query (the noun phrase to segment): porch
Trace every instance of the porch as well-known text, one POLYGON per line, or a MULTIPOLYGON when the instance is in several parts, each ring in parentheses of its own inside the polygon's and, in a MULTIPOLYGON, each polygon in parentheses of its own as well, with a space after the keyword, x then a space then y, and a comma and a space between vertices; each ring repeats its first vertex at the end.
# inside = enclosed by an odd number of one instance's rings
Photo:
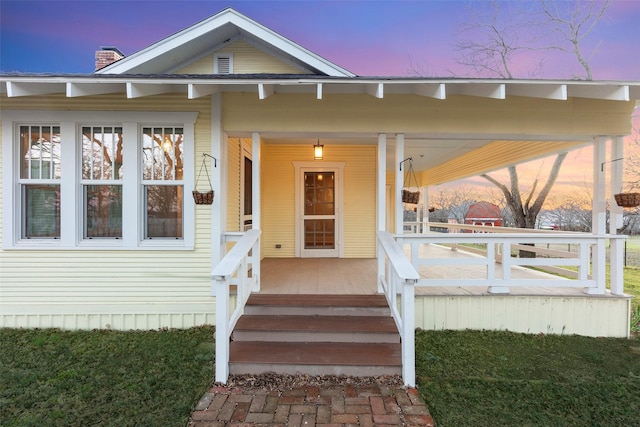
MULTIPOLYGON (((246 302, 257 295, 269 296, 271 306, 282 306, 283 301, 298 293, 312 302, 304 302, 310 307, 328 305, 317 302, 338 295, 364 295, 383 294, 400 336, 403 377, 407 385, 415 384, 413 336, 414 329, 475 329, 506 330, 529 333, 574 334, 594 336, 628 337, 630 296, 624 295, 622 284, 612 281, 608 287, 604 271, 606 242, 618 238, 580 233, 515 233, 508 229, 503 233, 417 233, 394 236, 387 232, 378 232, 378 259, 260 259, 260 230, 254 229, 243 234, 212 274, 212 289, 216 295, 217 357, 219 361, 229 361, 229 339, 240 322, 246 302), (529 269, 524 266, 551 268, 574 266, 577 270, 573 278, 564 278, 529 269), (549 242, 578 244, 577 253, 538 248, 534 245, 549 242), (545 252, 546 258, 514 258, 513 251, 523 246, 528 249, 545 252), (472 243, 487 245, 485 254, 474 254, 464 245, 472 243), (236 293, 228 292, 234 284, 236 293)), ((216 379, 224 382, 228 375, 229 363, 217 364, 216 379)), ((399 349, 388 349, 395 360, 399 349)), ((309 314, 300 306, 297 314, 309 314)), ((266 349, 274 345, 261 343, 266 349)), ((355 322, 344 320, 345 326, 355 322)))

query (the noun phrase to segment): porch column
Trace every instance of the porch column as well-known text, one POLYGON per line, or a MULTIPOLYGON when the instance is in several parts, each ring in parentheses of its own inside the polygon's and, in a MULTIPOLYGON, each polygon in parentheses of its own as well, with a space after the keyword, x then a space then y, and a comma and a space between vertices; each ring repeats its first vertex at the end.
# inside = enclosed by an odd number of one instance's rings
MULTIPOLYGON (((401 195, 404 182, 404 169, 400 170, 400 164, 404 159, 404 134, 396 134, 396 156, 394 164, 395 188, 394 194, 395 218, 395 233, 400 235, 403 234, 403 208, 401 195)), ((403 163, 403 168, 407 168, 409 166, 403 163)))
POLYGON ((429 217, 429 213, 428 190, 428 186, 423 186, 419 188, 421 195, 422 202, 420 203, 422 215, 422 219, 417 220, 421 222, 420 227, 421 233, 426 233, 429 231, 428 227, 429 217))
MULTIPOLYGON (((259 132, 253 132, 252 135, 252 228, 261 230, 261 175, 260 171, 261 165, 261 138, 259 132)), ((260 289, 260 263, 261 259, 260 248, 260 243, 252 249, 252 276, 256 277, 255 283, 253 291, 258 293, 260 289)))
MULTIPOLYGON (((606 235, 606 209, 605 186, 605 177, 604 166, 606 166, 606 137, 595 137, 593 147, 593 191, 592 214, 592 234, 601 237, 606 235)), ((605 292, 606 268, 606 252, 605 241, 601 238, 596 245, 592 256, 593 270, 592 275, 597 284, 597 288, 587 288, 585 293, 592 294, 602 294, 605 292)))
MULTIPOLYGON (((613 196, 622 191, 623 173, 623 160, 619 160, 624 158, 624 142, 622 136, 617 136, 612 139, 610 161, 611 159, 611 176, 610 183, 611 189, 610 202, 610 227, 609 234, 613 235, 617 235, 619 230, 623 225, 623 208, 617 205, 613 196)), ((620 238, 610 239, 610 290, 612 294, 621 295, 624 290, 624 239, 620 238)))
MULTIPOLYGON (((387 202, 386 191, 386 152, 387 134, 378 134, 377 155, 378 158, 377 171, 377 231, 386 231, 386 206, 387 202)), ((380 277, 386 273, 384 273, 384 254, 378 252, 377 257, 377 292, 381 295, 384 291, 380 277)), ((379 245, 376 245, 379 251, 379 245)))
POLYGON ((210 167, 211 173, 212 185, 214 192, 214 202, 211 206, 210 213, 211 217, 210 221, 211 225, 211 269, 221 261, 223 254, 223 228, 225 223, 225 211, 222 206, 226 206, 226 194, 222 192, 224 175, 221 171, 225 168, 224 155, 225 135, 223 134, 221 121, 222 119, 222 109, 221 94, 211 94, 211 155, 217 159, 217 167, 210 167))

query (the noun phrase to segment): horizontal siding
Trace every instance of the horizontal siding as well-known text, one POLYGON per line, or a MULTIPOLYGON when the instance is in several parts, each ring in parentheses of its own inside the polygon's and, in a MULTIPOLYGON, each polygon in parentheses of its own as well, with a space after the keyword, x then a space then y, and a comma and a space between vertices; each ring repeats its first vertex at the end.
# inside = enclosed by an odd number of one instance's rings
POLYGON ((630 302, 629 298, 609 298, 586 296, 582 297, 564 296, 555 297, 545 296, 416 296, 416 327, 428 330, 506 330, 516 332, 538 334, 573 334, 598 337, 627 337, 629 325, 630 302))
POLYGON ((227 144, 227 152, 226 175, 227 180, 226 191, 226 231, 240 231, 240 168, 240 163, 241 141, 239 138, 229 138, 227 144))
MULTIPOLYGON (((186 224, 195 228, 195 250, 129 250, 125 251, 61 250, 57 251, 13 250, 0 252, 0 300, 4 326, 51 326, 75 328, 112 327, 117 329, 184 326, 212 322, 214 300, 210 294, 211 245, 210 240, 211 209, 206 206, 195 206, 195 224, 186 224)), ((69 98, 58 96, 2 99, 3 109, 29 109, 52 110, 56 108, 72 110, 151 111, 199 111, 195 127, 195 166, 204 152, 211 152, 210 99, 187 100, 181 95, 154 96, 137 99, 123 99, 122 94, 91 97, 69 98)), ((193 203, 191 196, 187 195, 186 203, 193 203)))
POLYGON ((212 74, 214 69, 214 56, 216 53, 233 54, 233 74, 254 74, 258 73, 275 74, 307 74, 308 72, 283 61, 279 58, 258 49, 245 41, 240 40, 213 53, 197 60, 175 72, 175 74, 212 74))
MULTIPOLYGON (((262 236, 263 252, 264 257, 295 257, 295 189, 294 161, 308 161, 312 159, 312 147, 305 145, 264 144, 262 156, 262 208, 263 212, 262 225, 263 232, 262 236), (275 248, 276 243, 283 246, 279 249, 275 248)), ((324 162, 346 162, 344 181, 344 255, 348 258, 375 258, 376 184, 376 146, 347 145, 341 146, 333 145, 325 148, 324 162)))

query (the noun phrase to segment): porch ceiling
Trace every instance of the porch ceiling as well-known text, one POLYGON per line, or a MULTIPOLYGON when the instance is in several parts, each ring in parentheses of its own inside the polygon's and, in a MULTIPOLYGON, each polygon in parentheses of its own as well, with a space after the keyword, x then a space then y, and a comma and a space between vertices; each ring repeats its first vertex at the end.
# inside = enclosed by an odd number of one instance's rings
MULTIPOLYGON (((411 157, 414 168, 422 185, 435 185, 462 179, 562 152, 572 150, 589 144, 593 141, 587 137, 577 140, 546 140, 540 139, 523 140, 524 134, 519 138, 475 139, 471 136, 451 135, 434 138, 420 135, 405 135, 404 159, 411 157)), ((330 150, 331 145, 373 145, 377 144, 377 135, 321 135, 309 136, 276 134, 260 134, 264 143, 271 144, 305 144, 311 146, 318 140, 330 150)), ((387 159, 386 168, 388 174, 399 170, 399 162, 395 158, 396 145, 394 138, 388 138, 386 155, 387 159)))

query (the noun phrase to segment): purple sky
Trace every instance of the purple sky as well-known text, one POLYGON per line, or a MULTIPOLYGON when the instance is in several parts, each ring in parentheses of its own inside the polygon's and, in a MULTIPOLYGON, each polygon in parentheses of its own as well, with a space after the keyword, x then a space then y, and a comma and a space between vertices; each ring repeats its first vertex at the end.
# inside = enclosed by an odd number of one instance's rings
MULTIPOLYGON (((412 69, 421 69, 423 75, 449 77, 452 70, 459 69, 454 60, 455 52, 452 46, 460 25, 466 18, 465 2, 457 1, 173 1, 12 1, 0 0, 0 71, 7 72, 91 73, 94 66, 94 53, 101 46, 115 46, 128 55, 214 14, 227 7, 231 7, 322 56, 359 75, 376 76, 383 75, 406 76, 412 69)), ((595 79, 640 80, 640 0, 614 0, 605 17, 582 45, 588 48, 601 44, 591 61, 595 79)), ((569 55, 548 58, 544 73, 533 77, 552 78, 568 78, 581 71, 569 55)))

